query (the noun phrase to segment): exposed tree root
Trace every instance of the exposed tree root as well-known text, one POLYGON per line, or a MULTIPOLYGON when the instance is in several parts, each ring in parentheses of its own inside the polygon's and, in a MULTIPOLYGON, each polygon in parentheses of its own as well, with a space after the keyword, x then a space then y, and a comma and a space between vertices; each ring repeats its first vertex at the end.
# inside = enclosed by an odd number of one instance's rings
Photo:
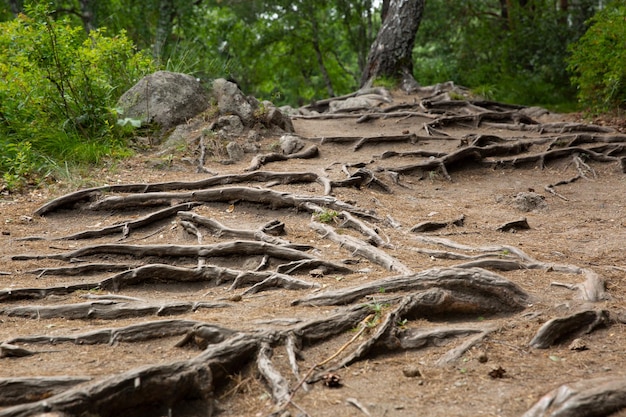
POLYGON ((590 333, 598 327, 607 325, 609 320, 609 313, 605 310, 584 310, 566 317, 558 318, 550 320, 541 327, 531 341, 529 346, 540 349, 545 349, 567 338, 572 338, 578 335, 590 333))
POLYGON ((455 226, 460 227, 464 225, 465 216, 461 214, 461 216, 455 219, 447 221, 440 222, 432 221, 428 221, 422 222, 414 226, 410 230, 410 232, 419 233, 433 231, 448 227, 449 226, 455 226))
POLYGON ((603 378, 587 379, 562 385, 546 394, 525 413, 522 417, 596 417, 607 416, 626 408, 626 377, 604 377, 603 378))
POLYGON ((46 344, 57 345, 63 343, 71 343, 80 345, 129 343, 178 336, 187 334, 194 331, 199 327, 211 329, 212 332, 221 334, 225 337, 232 335, 234 332, 220 327, 192 320, 174 319, 150 321, 117 328, 108 328, 96 330, 85 333, 70 335, 60 335, 50 336, 46 335, 24 336, 16 337, 8 341, 8 343, 46 344))
MULTIPOLYGON (((440 346, 448 339, 476 335, 464 343, 448 352, 442 359, 439 364, 444 365, 456 360, 466 351, 495 329, 491 328, 443 327, 428 330, 404 329, 405 318, 414 318, 435 315, 439 313, 448 314, 478 312, 483 308, 478 306, 479 300, 470 301, 452 292, 438 289, 431 289, 424 292, 404 297, 393 309, 382 316, 385 303, 370 304, 373 314, 367 317, 367 327, 373 328, 371 336, 357 346, 353 351, 338 362, 311 377, 308 382, 317 382, 324 373, 337 370, 377 353, 378 351, 387 352, 396 350, 419 349, 432 345, 440 346), (471 308, 468 304, 475 304, 471 308)), ((357 339, 355 335, 345 346, 357 339)), ((323 364, 317 364, 315 368, 320 368, 323 364)), ((363 333, 364 326, 359 333, 363 333)), ((337 355, 344 349, 340 349, 337 355)))
POLYGON ((383 182, 377 178, 371 170, 363 168, 359 168, 356 172, 349 174, 345 168, 345 170, 348 174, 348 178, 344 180, 334 181, 329 182, 331 187, 354 187, 360 189, 365 187, 370 188, 376 187, 382 191, 389 194, 392 193, 391 189, 383 182))
POLYGON ((433 288, 438 288, 455 292, 466 297, 493 298, 486 308, 496 310, 501 307, 504 311, 525 309, 530 298, 527 293, 515 284, 501 276, 479 268, 434 268, 410 275, 403 275, 370 282, 357 287, 314 294, 292 302, 293 305, 303 304, 310 305, 339 305, 352 303, 368 295, 384 292, 415 291, 421 291, 433 288))
MULTIPOLYGON (((36 210, 42 216, 62 209, 121 210, 166 206, 107 227, 52 238, 56 240, 92 239, 114 235, 126 240, 134 230, 177 216, 181 226, 196 238, 198 245, 145 245, 107 244, 12 256, 12 261, 56 260, 77 265, 44 267, 26 271, 35 275, 81 276, 82 282, 39 288, 14 288, 0 290, 1 315, 21 318, 109 319, 145 317, 143 323, 71 334, 54 333, 15 337, 0 342, 1 360, 27 362, 30 355, 48 353, 32 346, 51 345, 69 355, 74 348, 64 344, 166 343, 176 356, 194 351, 195 357, 166 364, 150 365, 96 380, 87 377, 14 379, 0 380, 0 405, 21 404, 0 410, 0 416, 61 415, 213 416, 215 391, 234 373, 251 371, 265 382, 275 405, 270 415, 283 417, 291 406, 303 415, 309 414, 296 404, 296 394, 310 383, 333 380, 330 372, 379 355, 431 347, 443 353, 433 362, 437 367, 452 364, 500 327, 488 319, 508 317, 527 308, 534 299, 520 286, 493 271, 533 269, 584 276, 582 283, 552 283, 575 291, 584 303, 609 299, 602 276, 592 270, 572 265, 541 262, 510 244, 474 247, 430 236, 404 234, 404 229, 392 233, 437 248, 406 248, 428 257, 460 261, 456 266, 415 271, 392 256, 394 247, 382 226, 402 227, 388 214, 384 223, 374 212, 329 196, 338 187, 368 188, 385 193, 395 192, 401 175, 430 170, 451 181, 450 172, 471 164, 494 168, 535 164, 543 168, 550 161, 571 157, 574 177, 545 187, 558 198, 555 187, 598 176, 589 161, 615 162, 626 172, 626 137, 600 126, 537 123, 542 111, 485 101, 450 100, 450 91, 467 93, 448 83, 420 90, 422 100, 359 113, 310 116, 321 118, 354 118, 358 124, 382 118, 418 118, 428 135, 420 136, 405 130, 399 135, 361 137, 342 136, 318 138, 320 144, 291 155, 275 153, 256 156, 243 174, 213 176, 200 181, 117 185, 92 188, 61 196, 36 210), (354 254, 397 275, 341 289, 317 290, 320 284, 293 275, 307 275, 332 288, 331 274, 353 274, 352 268, 331 259, 320 259, 307 232, 285 236, 285 224, 278 219, 251 229, 236 228, 190 211, 198 205, 253 203, 276 209, 285 208, 313 214, 332 212, 338 229, 315 221, 309 227, 354 254), (299 293, 285 316, 248 323, 242 331, 193 320, 152 320, 151 316, 191 315, 199 309, 231 307, 244 296, 276 288, 315 291, 299 293), (298 158, 316 158, 320 147, 332 142, 335 148, 345 144, 364 155, 367 145, 421 142, 430 147, 401 153, 391 149, 361 162, 338 162, 346 176, 344 180, 309 172, 281 172, 258 171, 264 164, 298 158), (120 294, 97 294, 90 290, 120 291, 127 287, 161 282, 176 283, 204 282, 212 288, 202 298, 213 296, 213 285, 227 285, 231 296, 214 300, 153 302, 120 294), (455 136, 447 127, 467 128, 490 126, 529 134, 455 136), (269 188, 277 184, 314 183, 322 185, 324 195, 298 195, 269 188), (322 360, 306 364, 304 356, 310 348, 322 353, 327 346, 315 347, 340 336, 344 344, 322 360), (415 158, 412 164, 381 169, 375 162, 396 157, 415 158), (205 235, 236 240, 204 245, 205 235), (443 153, 431 145, 440 139, 448 150, 458 142, 459 148, 443 153), (55 295, 37 305, 14 303, 21 299, 42 299, 55 295), (84 275, 107 273, 107 277, 90 283, 84 275), (78 295, 88 301, 70 304, 78 295), (451 318, 456 324, 441 324, 451 318), (232 267, 237 261, 246 267, 232 267)), ((626 406, 626 384, 623 379, 604 379, 564 386, 542 398, 525 416, 603 415, 626 406)), ((609 323, 609 311, 590 309, 545 322, 529 344, 535 348, 546 348, 609 323)), ((425 232, 444 227, 463 225, 464 216, 444 222, 424 222, 412 227, 411 232, 425 232)), ((506 223, 499 228, 505 231, 529 224, 521 221, 506 223)), ((356 399, 346 401, 367 415, 370 411, 356 399)), ((310 106, 316 110, 326 110, 333 99, 310 106)), ((203 143, 197 169, 205 172, 203 143)), ((245 302, 263 302, 266 298, 249 297, 245 302)), ((28 237, 19 240, 38 240, 42 237, 28 237)), ((618 314, 615 321, 626 321, 618 314)))
POLYGON ((485 125, 491 127, 498 129, 503 129, 544 133, 557 133, 580 132, 612 133, 616 131, 613 128, 588 124, 584 124, 563 122, 542 124, 525 122, 520 120, 520 122, 514 124, 496 123, 489 123, 485 125))
POLYGON ((474 128, 478 128, 483 122, 488 121, 509 122, 515 124, 519 124, 521 123, 534 125, 538 123, 524 114, 517 111, 498 111, 496 112, 488 111, 476 114, 456 116, 441 117, 427 124, 429 128, 439 128, 452 125, 468 125, 474 128))
POLYGON ((361 256, 376 264, 380 265, 391 271, 407 274, 412 272, 411 269, 404 265, 398 260, 389 255, 385 252, 361 240, 348 235, 340 235, 335 232, 332 227, 320 223, 314 222, 309 226, 315 230, 326 238, 328 238, 351 251, 353 255, 361 256))
POLYGON ((195 311, 204 308, 222 308, 231 306, 225 303, 193 302, 175 302, 160 304, 155 304, 131 302, 118 302, 110 300, 103 300, 80 303, 52 305, 40 305, 9 307, 0 310, 0 314, 8 316, 35 319, 63 318, 68 319, 99 319, 112 320, 131 317, 142 317, 151 315, 162 316, 170 316, 195 311))
POLYGON ((472 256, 454 253, 415 248, 413 250, 433 257, 449 259, 467 259, 471 261, 455 266, 459 268, 478 267, 500 270, 534 269, 584 275, 585 281, 575 285, 556 283, 551 284, 579 291, 579 298, 588 302, 596 302, 608 299, 608 295, 605 290, 605 281, 600 275, 590 269, 578 267, 574 265, 545 263, 532 258, 518 248, 508 245, 501 245, 481 247, 473 247, 459 244, 447 239, 419 235, 414 238, 425 243, 440 245, 472 252, 483 252, 483 254, 472 256))
POLYGON ((113 263, 87 263, 73 266, 61 267, 40 268, 32 270, 24 271, 24 273, 35 274, 41 277, 47 275, 56 275, 69 276, 86 275, 103 272, 109 272, 129 270, 138 266, 133 264, 113 263))
POLYGON ((84 201, 93 201, 103 193, 107 192, 116 193, 151 193, 178 190, 200 190, 215 186, 247 182, 277 182, 283 184, 306 182, 307 183, 318 181, 318 174, 310 172, 278 172, 256 171, 251 173, 239 174, 231 174, 211 177, 203 180, 192 182, 174 182, 139 184, 123 184, 90 188, 81 190, 56 198, 37 209, 34 214, 42 216, 61 209, 69 209, 78 203, 84 201))
POLYGON ((376 247, 393 248, 393 246, 389 243, 384 241, 379 234, 379 229, 375 229, 369 226, 362 221, 353 216, 348 212, 344 211, 339 214, 339 217, 342 221, 339 227, 351 228, 361 233, 368 238, 368 243, 376 247))
POLYGON ((385 168, 386 170, 393 171, 403 174, 409 174, 418 170, 426 171, 439 170, 446 179, 451 180, 448 169, 470 162, 480 162, 486 158, 501 155, 518 154, 528 149, 532 144, 528 142, 517 142, 513 143, 498 143, 486 146, 469 146, 461 148, 458 150, 440 157, 434 158, 429 158, 428 160, 414 164, 398 167, 393 167, 385 168))
MULTIPOLYGON (((282 273, 267 271, 245 271, 210 265, 204 265, 194 268, 186 268, 163 264, 150 264, 122 272, 98 282, 78 284, 69 286, 65 286, 41 288, 21 288, 0 291, 0 301, 26 299, 44 298, 50 295, 66 295, 77 291, 104 290, 120 291, 124 287, 145 283, 164 282, 211 282, 219 285, 225 282, 232 282, 231 289, 254 283, 254 289, 250 289, 247 293, 252 293, 271 288, 300 289, 317 287, 319 285, 291 277, 282 273)), ((85 307, 94 317, 105 313, 98 310, 113 310, 110 314, 118 313, 132 315, 134 307, 128 308, 115 307, 116 302, 110 300, 97 302, 100 307, 92 310, 85 307), (106 308, 101 305, 112 305, 106 308)), ((149 314, 172 314, 174 306, 142 306, 135 311, 138 316, 149 314)), ((179 314, 185 311, 194 311, 198 308, 209 308, 214 304, 199 302, 194 303, 184 303, 179 306, 179 314)), ((317 266, 325 266, 329 272, 335 269, 346 271, 341 266, 315 259, 307 259, 317 262, 317 266)), ((221 307, 218 302, 214 307, 221 307)))
POLYGON ((295 261, 285 264, 278 265, 275 272, 286 274, 291 274, 304 269, 308 270, 311 275, 318 275, 322 276, 331 273, 340 273, 347 274, 355 272, 352 269, 340 264, 320 259, 307 259, 305 260, 295 261))
POLYGON ((178 213, 178 217, 182 219, 207 228, 217 237, 227 237, 246 240, 256 240, 278 245, 290 245, 290 242, 268 234, 264 230, 265 226, 255 230, 231 229, 216 220, 202 216, 192 212, 182 211, 178 213))
POLYGON ((3 410, 0 415, 7 417, 29 416, 38 413, 58 412, 71 415, 97 415, 103 417, 125 415, 145 416, 150 415, 171 415, 175 409, 177 415, 212 416, 212 401, 213 381, 210 362, 187 360, 164 365, 156 365, 140 368, 117 375, 104 380, 78 386, 44 400, 12 407, 3 410))
POLYGON ((246 172, 255 171, 259 169, 264 165, 271 162, 282 161, 293 159, 309 159, 317 157, 319 155, 319 151, 317 146, 313 145, 299 152, 287 155, 279 153, 272 153, 261 155, 255 156, 251 162, 250 166, 245 169, 246 172))
MULTIPOLYGON (((315 140, 319 141, 320 145, 330 143, 351 143, 356 142, 352 149, 356 151, 367 144, 378 143, 401 142, 406 142, 414 144, 420 139, 416 134, 404 134, 402 135, 380 136, 363 137, 359 136, 344 136, 330 137, 312 138, 309 140, 315 140)), ((421 139, 432 139, 429 137, 421 137, 421 139)))
POLYGON ((507 232, 512 231, 527 230, 531 228, 526 218, 521 218, 516 220, 508 221, 496 227, 496 231, 507 232))
POLYGON ((271 388, 272 397, 277 406, 280 407, 291 401, 289 393, 289 383, 275 368, 271 361, 272 350, 268 342, 262 342, 257 357, 257 363, 259 372, 271 388))
POLYGON ((241 240, 207 245, 142 245, 108 244, 86 246, 66 253, 38 254, 31 254, 13 255, 12 260, 54 259, 66 261, 70 261, 84 257, 107 254, 112 255, 125 255, 135 257, 143 257, 154 256, 162 258, 167 257, 189 257, 194 258, 205 257, 217 257, 237 255, 267 255, 282 259, 292 260, 307 259, 314 259, 314 257, 299 250, 289 248, 285 246, 262 242, 241 240))
MULTIPOLYGON (((70 235, 54 238, 54 240, 73 240, 97 238, 117 233, 120 233, 120 240, 128 237, 131 231, 151 225, 157 222, 168 218, 177 214, 177 212, 190 209, 201 204, 196 202, 191 202, 170 207, 154 212, 135 220, 129 220, 113 225, 98 229, 93 229, 80 232, 70 235)), ((33 236, 17 240, 34 240, 33 236)))
POLYGON ((332 197, 310 196, 304 196, 264 189, 244 187, 226 187, 228 188, 209 189, 191 192, 169 193, 147 193, 124 196, 108 197, 91 204, 89 209, 96 210, 121 210, 146 206, 168 204, 173 201, 222 202, 246 202, 270 205, 274 209, 289 207, 314 212, 318 206, 325 207, 339 211, 344 210, 365 218, 376 219, 375 215, 332 197))
POLYGON ((0 379, 0 406, 7 406, 37 401, 59 393, 79 384, 89 381, 91 377, 76 377, 60 376, 58 377, 9 378, 0 379))

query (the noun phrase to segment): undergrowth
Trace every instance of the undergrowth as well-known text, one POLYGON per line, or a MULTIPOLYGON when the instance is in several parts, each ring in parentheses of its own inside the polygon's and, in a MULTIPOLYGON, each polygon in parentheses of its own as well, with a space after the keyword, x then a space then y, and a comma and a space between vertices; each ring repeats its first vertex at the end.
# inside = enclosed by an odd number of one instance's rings
POLYGON ((109 37, 105 29, 95 30, 86 35, 81 27, 71 26, 68 20, 54 20, 45 4, 26 7, 26 13, 10 21, 0 23, 0 98, 0 171, 4 188, 14 191, 28 185, 34 185, 44 177, 52 175, 61 167, 96 164, 107 158, 119 158, 132 154, 126 142, 132 133, 132 127, 117 124, 118 116, 115 106, 117 99, 141 77, 156 70, 149 55, 136 52, 132 43, 123 33, 109 37))

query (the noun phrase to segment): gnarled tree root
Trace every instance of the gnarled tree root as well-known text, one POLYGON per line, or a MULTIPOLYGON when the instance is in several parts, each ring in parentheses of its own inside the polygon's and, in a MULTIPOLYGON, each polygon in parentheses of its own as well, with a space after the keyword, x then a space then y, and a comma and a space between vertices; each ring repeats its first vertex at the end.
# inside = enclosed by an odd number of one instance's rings
POLYGON ((311 212, 317 211, 320 206, 339 211, 344 210, 361 217, 373 219, 377 219, 375 215, 339 200, 328 196, 307 196, 299 195, 267 189, 247 187, 225 187, 227 188, 207 189, 190 192, 162 192, 135 194, 124 196, 110 196, 93 203, 88 207, 92 210, 121 210, 146 206, 169 204, 173 201, 194 202, 223 202, 242 201, 269 205, 274 209, 290 207, 311 212))
POLYGON ((83 201, 93 201, 103 193, 107 192, 118 193, 151 193, 178 190, 199 190, 215 186, 247 182, 275 182, 284 184, 306 182, 318 182, 319 175, 311 172, 280 172, 256 171, 252 173, 220 175, 193 182, 173 182, 138 184, 122 184, 90 188, 81 190, 61 196, 45 204, 36 210, 34 214, 42 216, 61 209, 68 209, 83 201))
POLYGON ((317 157, 319 155, 319 151, 317 146, 313 145, 299 152, 287 155, 279 153, 272 153, 261 155, 255 156, 251 162, 250 166, 245 169, 245 171, 254 171, 259 169, 267 163, 271 162, 282 161, 292 159, 309 159, 317 157))
POLYGON ((0 407, 33 402, 46 398, 64 391, 74 386, 91 380, 91 377, 76 377, 60 376, 58 377, 43 377, 21 378, 8 378, 0 379, 0 407))
POLYGON ((383 266, 388 270, 406 274, 411 273, 412 270, 393 257, 389 255, 385 252, 359 239, 346 235, 340 235, 334 231, 332 227, 320 223, 312 222, 310 227, 327 238, 339 244, 340 246, 348 249, 355 255, 361 256, 376 264, 383 266))
POLYGON ((550 320, 543 325, 534 336, 529 345, 534 348, 545 349, 567 338, 584 333, 590 333, 598 327, 607 325, 609 321, 609 313, 605 310, 584 310, 568 316, 550 320))
POLYGON ((293 305, 303 304, 310 305, 339 305, 352 303, 368 295, 383 292, 387 293, 392 292, 426 290, 432 288, 438 288, 448 290, 456 294, 460 294, 470 302, 473 295, 485 302, 484 309, 499 306, 505 307, 505 311, 512 309, 521 310, 526 307, 530 298, 528 294, 516 284, 499 275, 480 268, 435 268, 408 275, 403 275, 370 282, 357 287, 324 292, 293 301, 293 305))
POLYGON ((618 411, 626 408, 626 377, 605 377, 603 378, 589 379, 563 385, 546 394, 521 417, 599 417, 608 416, 618 411))

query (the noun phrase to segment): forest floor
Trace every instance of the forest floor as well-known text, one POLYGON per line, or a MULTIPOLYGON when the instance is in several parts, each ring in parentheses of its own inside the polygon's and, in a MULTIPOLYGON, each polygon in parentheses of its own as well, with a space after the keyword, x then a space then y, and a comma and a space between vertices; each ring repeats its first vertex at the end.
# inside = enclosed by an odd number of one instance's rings
MULTIPOLYGON (((203 302, 213 305, 164 317, 79 318, 32 316, 21 317, 15 308, 79 304, 110 293, 106 290, 80 290, 66 294, 51 292, 44 297, 11 298, 6 290, 54 287, 103 280, 113 273, 105 271, 75 276, 28 272, 35 269, 78 264, 57 259, 11 258, 16 255, 63 253, 96 244, 179 245, 215 244, 229 240, 206 232, 200 237, 187 233, 175 216, 130 232, 82 240, 55 240, 51 239, 126 222, 148 213, 152 208, 88 210, 66 208, 41 216, 33 214, 42 205, 77 188, 70 184, 58 184, 21 195, 6 195, 0 201, 0 289, 4 289, 0 307, 0 343, 9 341, 35 355, 0 358, 0 379, 81 375, 96 381, 143 366, 191 359, 201 351, 196 347, 177 347, 181 334, 133 342, 44 344, 16 339, 31 336, 59 337, 167 319, 191 320, 251 334, 266 329, 278 332, 300 323, 332 317, 348 304, 368 306, 379 321, 369 320, 358 336, 359 324, 301 348, 298 379, 289 364, 287 351, 277 345, 272 358, 275 368, 288 382, 293 404, 282 407, 293 415, 329 416, 521 416, 546 393, 564 384, 604 377, 626 377, 626 309, 626 176, 617 162, 584 159, 586 168, 576 165, 571 155, 547 161, 543 168, 536 162, 492 168, 477 162, 420 170, 393 177, 386 172, 409 163, 410 156, 380 158, 386 151, 407 152, 418 150, 451 154, 460 147, 460 139, 469 134, 534 139, 546 133, 512 131, 487 123, 476 126, 461 123, 446 127, 447 137, 424 138, 423 124, 432 119, 417 117, 381 118, 358 124, 356 119, 293 119, 296 134, 319 147, 318 157, 266 163, 261 170, 275 172, 312 172, 339 182, 360 166, 368 167, 386 187, 332 187, 332 197, 374 215, 367 219, 385 243, 384 252, 414 273, 453 267, 485 252, 505 260, 519 251, 527 256, 516 269, 485 268, 520 287, 529 297, 517 312, 456 308, 400 316, 396 327, 405 333, 453 326, 485 332, 446 362, 441 359, 468 340, 468 336, 435 338, 407 349, 372 349, 348 365, 333 371, 342 381, 335 389, 322 382, 297 387, 298 380, 310 369, 338 352, 341 359, 374 333, 397 301, 386 288, 341 305, 294 304, 294 300, 354 287, 407 273, 365 258, 310 226, 322 217, 292 207, 274 208, 239 200, 207 202, 191 211, 237 229, 256 230, 275 218, 284 223, 286 234, 280 238, 313 248, 306 253, 352 268, 353 273, 306 271, 293 276, 318 287, 305 289, 278 288, 246 293, 215 281, 173 283, 164 278, 126 286, 116 293, 145 304, 203 302), (541 350, 529 344, 547 320, 569 316, 583 309, 606 312, 610 318, 588 333, 578 328, 541 350), (418 141, 373 142, 354 150, 354 142, 320 141, 322 137, 376 137, 417 133, 418 141), (589 269, 602 278, 606 293, 600 300, 586 300, 579 287, 589 269), (410 229, 421 222, 449 222, 464 215, 464 222, 432 231, 417 232, 410 229), (499 225, 525 217, 529 230, 497 231, 499 225), (516 197, 538 193, 538 206, 521 211, 516 197), (576 181, 552 187, 553 194, 544 187, 576 176, 582 170, 587 174, 576 181), (564 265, 572 268, 529 268, 529 259, 545 265, 564 265), (47 240, 21 240, 33 236, 45 236, 47 240)), ((190 151, 169 154, 145 153, 92 172, 86 180, 91 185, 199 181, 208 177, 183 160, 190 151)), ((275 397, 253 360, 246 361, 215 384, 213 416, 265 416, 276 410, 275 397)), ((301 195, 322 197, 324 189, 319 183, 274 184, 270 181, 236 184, 301 195)), ((253 270, 263 262, 262 254, 235 254, 209 260, 213 264, 242 271, 253 270)), ((215 158, 205 166, 220 175, 243 174, 251 158, 225 166, 215 158)), ((340 236, 360 236, 351 229, 341 229, 342 219, 329 210, 329 224, 340 236)), ((95 262, 136 262, 120 254, 103 254, 90 259, 95 262)), ((538 122, 576 121, 572 116, 549 114, 539 117, 538 122)), ((261 152, 276 150, 278 136, 262 138, 261 152)), ((140 260, 140 265, 164 262, 161 254, 140 260)), ((413 102, 417 97, 397 95, 393 104, 413 102)), ((0 415, 12 415, 6 403, 0 415)), ((33 400, 52 395, 36 393, 33 400)), ((182 259, 171 264, 185 266, 182 259)))

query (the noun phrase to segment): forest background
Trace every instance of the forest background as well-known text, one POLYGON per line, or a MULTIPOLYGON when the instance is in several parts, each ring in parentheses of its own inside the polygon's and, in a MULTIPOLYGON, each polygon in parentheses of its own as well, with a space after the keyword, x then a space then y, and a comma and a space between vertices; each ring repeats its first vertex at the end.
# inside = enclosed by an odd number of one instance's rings
MULTIPOLYGON (((142 76, 159 69, 191 74, 206 82, 222 77, 236 81, 244 93, 282 105, 302 106, 318 99, 349 93, 358 89, 370 48, 381 25, 381 9, 385 2, 366 0, 195 0, 97 1, 83 0, 35 2, 8 0, 0 5, 0 171, 5 193, 71 174, 76 168, 132 154, 131 139, 137 133, 138 121, 125 119, 114 106, 118 98, 142 76)), ((583 0, 427 0, 413 51, 414 78, 423 86, 448 81, 470 88, 476 95, 488 99, 524 105, 539 105, 560 112, 583 111, 588 115, 608 111, 619 112, 626 100, 626 6, 620 1, 583 0)), ((378 79, 376 83, 393 89, 395 80, 378 79)))

